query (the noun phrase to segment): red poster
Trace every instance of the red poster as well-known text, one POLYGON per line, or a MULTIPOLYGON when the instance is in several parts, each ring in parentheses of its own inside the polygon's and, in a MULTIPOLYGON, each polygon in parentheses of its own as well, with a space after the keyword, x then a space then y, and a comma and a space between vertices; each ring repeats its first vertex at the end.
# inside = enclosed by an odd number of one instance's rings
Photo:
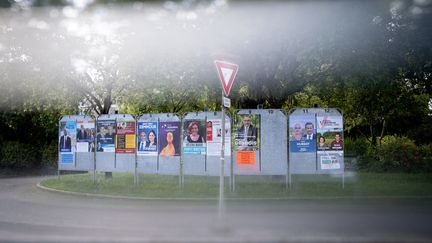
POLYGON ((135 131, 136 127, 135 125, 135 121, 117 121, 117 126, 116 147, 116 153, 135 153, 136 146, 135 141, 135 131))

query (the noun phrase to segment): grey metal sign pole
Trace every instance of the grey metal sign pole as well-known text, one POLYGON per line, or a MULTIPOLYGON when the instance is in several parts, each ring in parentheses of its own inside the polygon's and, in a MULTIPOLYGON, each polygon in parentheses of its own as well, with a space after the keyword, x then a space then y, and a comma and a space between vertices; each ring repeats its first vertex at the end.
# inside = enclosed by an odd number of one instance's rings
POLYGON ((225 156, 224 152, 225 146, 225 110, 223 102, 224 98, 224 92, 222 89, 222 125, 221 130, 222 140, 221 153, 220 172, 220 178, 219 197, 219 217, 223 216, 224 205, 223 200, 224 202, 224 166, 225 156))

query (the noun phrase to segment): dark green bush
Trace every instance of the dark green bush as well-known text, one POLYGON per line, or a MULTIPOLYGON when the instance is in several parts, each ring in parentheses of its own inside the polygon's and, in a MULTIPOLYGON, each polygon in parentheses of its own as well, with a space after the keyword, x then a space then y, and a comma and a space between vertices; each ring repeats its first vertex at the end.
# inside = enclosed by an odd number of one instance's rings
POLYGON ((406 137, 386 136, 375 149, 366 138, 361 138, 350 142, 351 143, 352 150, 356 151, 358 158, 358 164, 357 166, 360 170, 374 172, 406 172, 410 173, 427 172, 432 172, 432 144, 428 145, 417 146, 413 141, 406 137))
POLYGON ((352 142, 353 151, 358 155, 364 156, 371 155, 373 151, 372 146, 369 141, 365 138, 358 138, 352 142))
POLYGON ((40 160, 38 150, 33 147, 33 146, 14 141, 9 141, 3 143, 0 149, 0 168, 19 169, 23 169, 35 167, 39 165, 40 160))
POLYGON ((406 137, 385 136, 378 147, 377 145, 376 154, 379 161, 379 166, 383 171, 400 172, 420 172, 422 169, 422 161, 420 152, 418 148, 413 141, 406 137))
POLYGON ((419 148, 420 154, 422 157, 423 171, 426 172, 432 172, 432 144, 427 144, 429 145, 421 145, 419 148))
POLYGON ((41 165, 44 167, 56 168, 57 167, 58 159, 58 145, 55 143, 48 146, 45 146, 42 150, 42 156, 41 165))

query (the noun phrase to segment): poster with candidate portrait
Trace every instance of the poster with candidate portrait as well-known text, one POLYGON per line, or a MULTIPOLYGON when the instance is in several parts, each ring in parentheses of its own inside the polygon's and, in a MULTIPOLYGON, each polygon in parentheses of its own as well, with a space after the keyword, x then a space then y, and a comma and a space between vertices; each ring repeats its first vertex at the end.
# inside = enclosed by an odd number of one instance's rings
POLYGON ((190 120, 184 120, 183 125, 183 153, 189 155, 206 155, 206 141, 207 137, 206 124, 205 120, 201 119, 194 119, 190 120))
POLYGON ((234 151, 258 151, 260 144, 260 115, 253 114, 255 115, 247 114, 249 115, 236 115, 234 127, 235 131, 234 136, 234 151))
POLYGON ((158 140, 159 146, 158 145, 159 151, 159 156, 180 156, 181 134, 181 121, 168 121, 166 122, 159 122, 158 126, 159 134, 158 140))
MULTIPOLYGON (((222 119, 208 119, 206 123, 207 145, 207 154, 211 156, 221 156, 222 136, 222 119)), ((231 126, 228 118, 225 123, 225 148, 224 153, 227 157, 231 155, 231 126)))
POLYGON ((343 151, 344 147, 343 138, 343 125, 342 116, 317 115, 317 126, 318 124, 317 133, 317 156, 321 169, 325 170, 340 169, 342 168, 341 164, 343 160, 343 151))
POLYGON ((157 156, 158 154, 158 122, 138 122, 137 141, 137 155, 150 156, 157 156))
POLYGON ((75 160, 74 159, 74 153, 76 150, 76 127, 77 129, 76 121, 62 121, 60 122, 59 131, 60 136, 59 139, 60 164, 73 164, 75 160))
POLYGON ((254 170, 257 164, 258 158, 256 152, 260 150, 260 115, 254 114, 237 114, 235 117, 234 132, 234 144, 233 148, 236 153, 236 161, 237 165, 243 169, 245 168, 252 167, 254 170))
POLYGON ((95 143, 95 121, 93 120, 77 120, 76 141, 77 141, 76 150, 78 152, 94 152, 95 146, 94 141, 95 143))
POLYGON ((97 127, 96 144, 97 152, 115 152, 116 134, 116 121, 114 120, 98 120, 97 123, 97 127))
POLYGON ((136 131, 135 133, 136 126, 135 121, 125 120, 118 119, 116 123, 116 153, 135 153, 135 137, 136 131))
POLYGON ((294 116, 290 116, 289 127, 289 137, 290 151, 295 153, 310 152, 316 152, 316 136, 317 138, 316 129, 316 123, 315 114, 310 115, 294 116))

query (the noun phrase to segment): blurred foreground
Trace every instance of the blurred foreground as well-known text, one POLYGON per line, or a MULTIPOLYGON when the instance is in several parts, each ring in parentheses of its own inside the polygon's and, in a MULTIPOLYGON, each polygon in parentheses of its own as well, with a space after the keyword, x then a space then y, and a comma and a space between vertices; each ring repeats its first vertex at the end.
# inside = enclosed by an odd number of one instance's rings
POLYGON ((310 200, 285 200, 281 201, 263 200, 255 200, 227 201, 224 218, 217 218, 217 201, 195 201, 131 200, 85 197, 46 192, 36 188, 35 184, 42 178, 14 178, 0 180, 0 241, 17 242, 171 242, 349 242, 429 242, 432 236, 432 206, 430 199, 414 200, 310 200))

